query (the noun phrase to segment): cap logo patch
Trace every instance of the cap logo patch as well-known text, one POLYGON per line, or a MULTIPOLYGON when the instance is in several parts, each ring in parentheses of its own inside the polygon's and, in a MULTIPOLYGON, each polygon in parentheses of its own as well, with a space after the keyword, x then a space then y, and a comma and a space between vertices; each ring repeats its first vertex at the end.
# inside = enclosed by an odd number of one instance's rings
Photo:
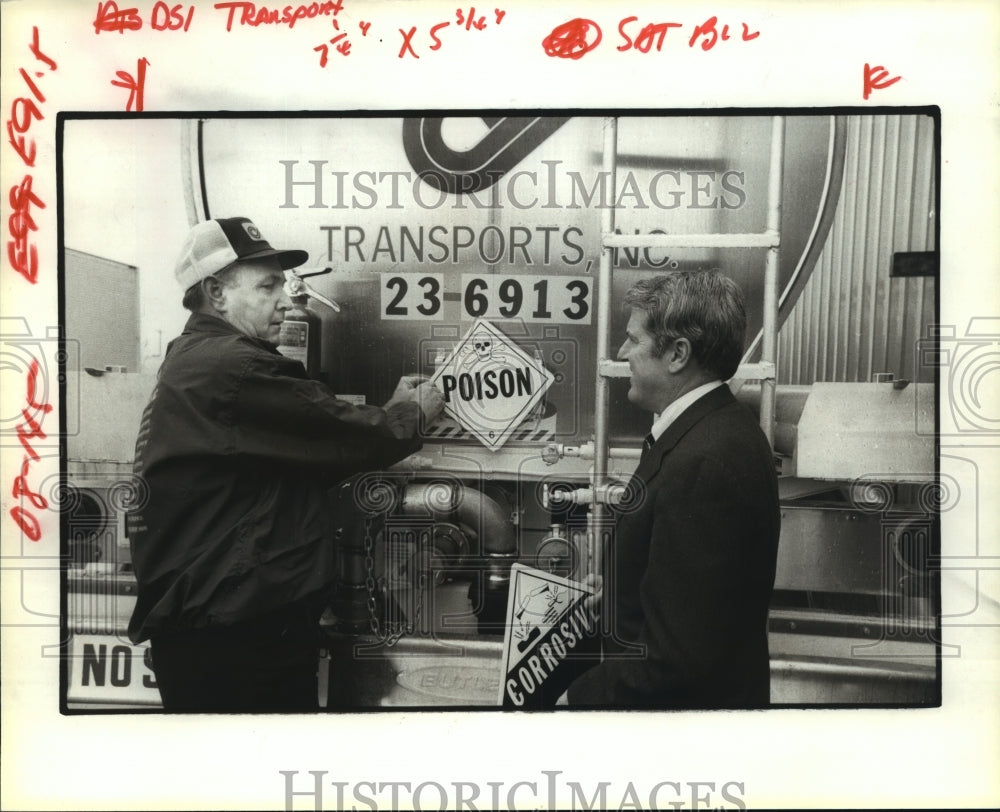
POLYGON ((252 240, 259 241, 263 239, 260 230, 251 222, 244 222, 242 225, 247 234, 252 240))

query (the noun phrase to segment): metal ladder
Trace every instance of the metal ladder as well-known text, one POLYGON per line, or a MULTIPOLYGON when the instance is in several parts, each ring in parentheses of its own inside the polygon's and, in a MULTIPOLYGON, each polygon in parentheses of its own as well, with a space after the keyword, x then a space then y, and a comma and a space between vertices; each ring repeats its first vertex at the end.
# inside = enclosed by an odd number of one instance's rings
POLYGON ((588 533, 588 557, 595 571, 600 575, 602 556, 598 537, 605 520, 609 447, 609 378, 630 377, 629 364, 609 358, 609 337, 614 250, 621 248, 665 248, 688 247, 715 248, 767 248, 764 281, 764 303, 760 362, 741 364, 734 379, 759 379, 761 383, 760 425, 768 441, 773 447, 779 287, 778 278, 784 151, 785 118, 777 115, 772 120, 768 189, 768 204, 765 230, 760 233, 732 233, 627 235, 615 233, 615 215, 618 121, 616 117, 605 118, 602 169, 608 179, 610 202, 602 211, 602 251, 600 259, 597 298, 597 362, 596 375, 593 487, 590 517, 595 532, 588 533))

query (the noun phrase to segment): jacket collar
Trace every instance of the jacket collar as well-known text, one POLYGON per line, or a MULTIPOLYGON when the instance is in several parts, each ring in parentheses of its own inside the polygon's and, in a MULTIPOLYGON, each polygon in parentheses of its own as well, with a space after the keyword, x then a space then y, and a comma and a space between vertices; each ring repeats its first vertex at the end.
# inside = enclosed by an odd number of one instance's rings
POLYGON ((186 323, 182 334, 196 333, 210 333, 224 335, 242 334, 238 329, 220 317, 204 313, 195 312, 191 314, 186 323))
POLYGON ((729 386, 724 384, 712 390, 697 400, 681 413, 667 428, 664 432, 643 455, 636 470, 637 475, 641 471, 645 478, 651 477, 659 467, 663 458, 691 428, 709 414, 725 406, 736 403, 729 386))
POLYGON ((204 334, 220 336, 241 336, 248 341, 271 352, 277 352, 275 344, 264 340, 250 337, 223 319, 219 317, 203 313, 192 313, 188 319, 181 334, 182 337, 198 334, 204 334))

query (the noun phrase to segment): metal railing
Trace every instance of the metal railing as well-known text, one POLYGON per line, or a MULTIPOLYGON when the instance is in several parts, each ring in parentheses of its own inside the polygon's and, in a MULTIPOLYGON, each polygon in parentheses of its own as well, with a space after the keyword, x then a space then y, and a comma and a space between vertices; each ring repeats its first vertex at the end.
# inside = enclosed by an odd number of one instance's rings
POLYGON ((602 208, 602 243, 597 290, 597 354, 596 373, 593 486, 590 517, 594 531, 588 534, 588 557, 593 571, 599 574, 601 569, 600 528, 604 525, 606 506, 600 495, 607 492, 606 484, 609 454, 609 378, 629 377, 629 364, 609 359, 609 335, 614 251, 621 248, 699 247, 704 248, 766 248, 761 356, 758 363, 740 365, 735 378, 759 380, 761 387, 760 422, 763 431, 773 448, 775 409, 775 378, 777 343, 779 284, 778 280, 783 177, 785 118, 776 115, 772 120, 768 188, 768 202, 765 231, 757 233, 732 233, 624 235, 615 233, 615 213, 618 122, 616 117, 605 119, 604 127, 602 171, 608 179, 609 205, 602 208))

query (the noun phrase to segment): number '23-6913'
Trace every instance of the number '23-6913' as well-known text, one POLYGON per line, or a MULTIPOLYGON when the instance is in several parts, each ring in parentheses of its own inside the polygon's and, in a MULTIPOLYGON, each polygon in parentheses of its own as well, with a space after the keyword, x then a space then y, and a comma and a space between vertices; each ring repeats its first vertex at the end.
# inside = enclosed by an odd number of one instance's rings
POLYGON ((401 273, 383 275, 381 289, 381 314, 383 319, 440 320, 444 318, 444 299, 459 299, 462 316, 469 318, 504 319, 517 318, 527 322, 563 323, 589 325, 591 320, 590 283, 588 279, 549 275, 524 275, 462 274, 458 296, 446 296, 443 273, 401 273))

